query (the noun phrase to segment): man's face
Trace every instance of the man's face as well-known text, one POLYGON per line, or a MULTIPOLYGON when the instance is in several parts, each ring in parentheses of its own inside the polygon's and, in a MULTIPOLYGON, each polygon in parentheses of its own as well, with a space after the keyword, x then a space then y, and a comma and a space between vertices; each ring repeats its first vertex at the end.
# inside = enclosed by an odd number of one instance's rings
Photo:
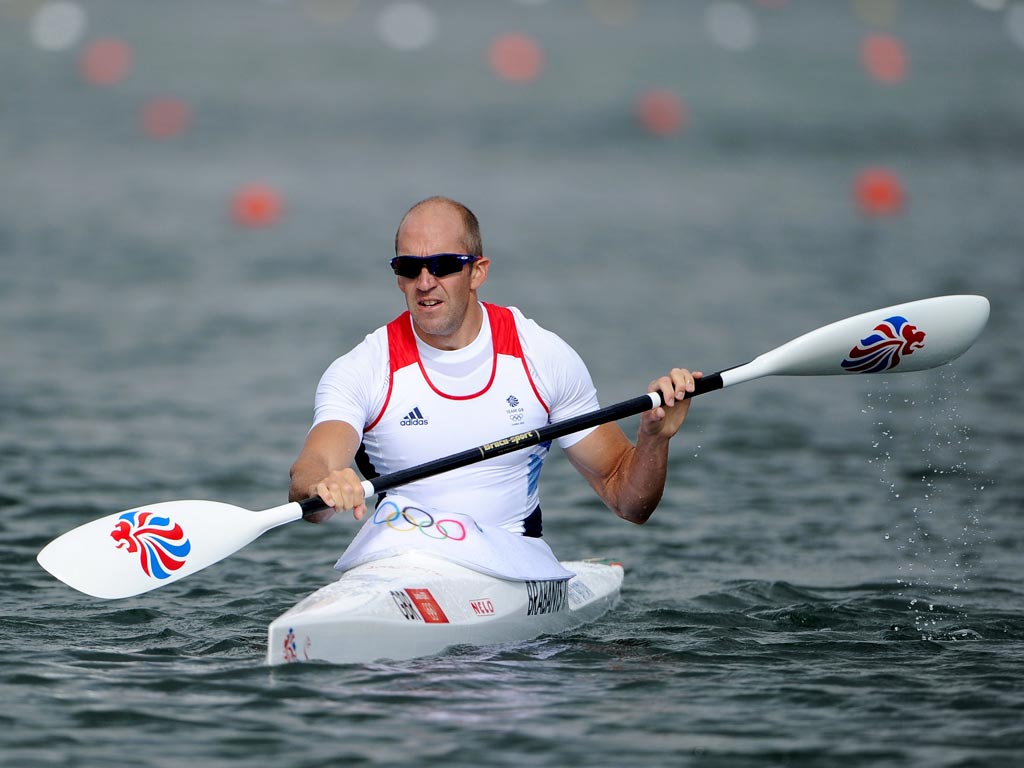
MULTIPOLYGON (((416 279, 397 276, 398 286, 405 296, 407 305, 421 339, 432 346, 442 349, 459 349, 473 342, 479 330, 481 320, 476 294, 477 289, 486 279, 489 260, 482 258, 471 264, 465 265, 459 273, 436 278, 423 268, 416 279)), ((428 204, 410 213, 402 224, 398 237, 398 254, 423 257, 441 253, 464 253, 463 223, 457 211, 443 204, 428 204)))

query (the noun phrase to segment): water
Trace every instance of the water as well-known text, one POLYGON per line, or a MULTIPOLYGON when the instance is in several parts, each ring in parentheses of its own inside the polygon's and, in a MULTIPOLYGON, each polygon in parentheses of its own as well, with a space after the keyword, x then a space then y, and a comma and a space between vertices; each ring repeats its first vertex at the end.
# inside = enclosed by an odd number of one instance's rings
POLYGON ((311 12, 348 7, 305 3, 88 3, 86 38, 63 53, 34 49, 28 30, 34 3, 0 4, 0 550, 0 754, 8 765, 340 765, 1009 765, 1024 758, 1024 600, 1021 525, 1021 292, 1024 53, 1011 39, 1013 11, 988 12, 969 2, 817 3, 750 4, 757 44, 743 53, 718 48, 704 31, 704 4, 644 3, 626 25, 605 25, 582 3, 437 4, 437 38, 422 51, 392 51, 376 35, 377 5, 361 3, 343 20, 315 22, 311 12), (85 521, 144 502, 202 497, 259 509, 279 503, 310 418, 313 386, 328 362, 399 311, 401 301, 383 267, 399 215, 414 200, 437 191, 466 200, 480 215, 493 270, 483 298, 516 305, 572 342, 590 365, 604 404, 634 396, 673 363, 712 371, 742 362, 810 328, 878 306, 949 292, 983 293, 993 301, 993 319, 977 347, 945 370, 886 378, 764 380, 700 399, 674 447, 669 486, 658 514, 642 529, 615 520, 557 452, 542 478, 548 543, 564 557, 615 556, 628 566, 621 604, 603 619, 568 635, 392 665, 264 667, 266 624, 333 575, 331 564, 356 529, 351 522, 285 526, 209 570, 147 596, 111 603, 84 598, 40 571, 33 557, 50 538, 85 521), (486 67, 487 45, 503 31, 533 34, 547 54, 544 75, 532 84, 503 84, 486 67), (907 211, 891 219, 860 216, 848 192, 855 172, 872 164, 893 167, 907 185, 907 211), (884 19, 909 49, 910 79, 894 87, 872 82, 858 66, 859 44, 884 19), (92 39, 119 36, 135 46, 131 76, 109 89, 82 84, 77 57, 92 39), (275 227, 244 231, 227 216, 231 193, 247 181, 268 181, 285 197, 285 215, 275 227), (684 99, 691 119, 680 136, 648 135, 633 117, 634 99, 648 87, 670 88, 684 99), (192 107, 190 130, 171 142, 147 140, 136 123, 142 103, 170 92, 192 107))

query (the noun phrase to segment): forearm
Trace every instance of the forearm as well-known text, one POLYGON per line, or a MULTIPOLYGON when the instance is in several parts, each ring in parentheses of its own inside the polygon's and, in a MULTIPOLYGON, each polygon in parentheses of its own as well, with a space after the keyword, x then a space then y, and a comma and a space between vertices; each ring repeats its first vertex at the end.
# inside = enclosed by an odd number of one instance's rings
POLYGON ((688 413, 691 401, 685 394, 695 392, 695 380, 703 375, 699 372, 690 373, 687 369, 673 368, 670 374, 651 383, 651 391, 661 391, 663 405, 643 414, 636 444, 623 453, 611 477, 613 487, 610 495, 615 501, 608 504, 622 518, 638 524, 646 522, 660 502, 666 481, 668 466, 669 442, 681 427, 688 413))
POLYGON ((575 445, 567 449, 566 454, 572 464, 586 479, 604 503, 619 517, 638 524, 646 522, 660 501, 665 485, 668 462, 668 436, 641 432, 634 445, 616 424, 605 424, 575 445))
POLYGON ((290 476, 289 499, 293 501, 303 499, 317 495, 316 487, 332 473, 349 467, 358 447, 361 437, 350 425, 338 421, 330 421, 319 424, 310 431, 302 450, 291 468, 290 476))
POLYGON ((325 461, 320 456, 303 456, 299 457, 290 469, 289 501, 298 501, 315 495, 315 487, 328 473, 329 469, 325 461))
POLYGON ((664 491, 668 466, 669 438, 645 435, 641 431, 635 447, 624 455, 619 465, 608 480, 603 496, 606 503, 618 516, 630 522, 642 524, 648 520, 660 502, 664 491))

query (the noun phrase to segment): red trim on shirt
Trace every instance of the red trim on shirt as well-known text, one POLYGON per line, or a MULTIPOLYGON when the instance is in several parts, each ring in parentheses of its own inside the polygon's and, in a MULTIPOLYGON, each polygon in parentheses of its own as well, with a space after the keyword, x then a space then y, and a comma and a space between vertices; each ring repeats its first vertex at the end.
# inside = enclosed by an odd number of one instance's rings
POLYGON ((389 374, 388 379, 388 388, 385 400, 379 413, 368 426, 365 426, 364 433, 369 431, 374 428, 381 419, 386 411, 391 397, 393 385, 393 375, 389 374))
POLYGON ((369 431, 380 421, 387 409, 393 389, 394 373, 398 370, 418 362, 419 356, 412 330, 410 313, 406 311, 387 325, 389 370, 388 379, 388 388, 385 400, 380 411, 364 431, 369 431))
POLYGON ((469 400, 480 396, 489 390, 495 379, 498 355, 503 354, 519 358, 532 390, 545 411, 551 411, 540 394, 530 372, 522 348, 513 313, 508 308, 483 302, 489 320, 491 329, 493 357, 491 374, 487 383, 480 391, 467 395, 452 395, 439 390, 430 379, 419 355, 415 333, 409 311, 405 312, 387 325, 389 365, 388 391, 381 411, 367 427, 365 431, 372 429, 382 418, 390 401, 395 373, 399 370, 414 364, 419 366, 421 374, 428 385, 437 395, 452 400, 469 400))
POLYGON ((521 344, 513 313, 507 308, 485 303, 484 305, 488 312, 491 324, 493 342, 496 352, 519 358, 523 366, 525 374, 538 401, 549 414, 550 409, 540 394, 531 374, 521 344))

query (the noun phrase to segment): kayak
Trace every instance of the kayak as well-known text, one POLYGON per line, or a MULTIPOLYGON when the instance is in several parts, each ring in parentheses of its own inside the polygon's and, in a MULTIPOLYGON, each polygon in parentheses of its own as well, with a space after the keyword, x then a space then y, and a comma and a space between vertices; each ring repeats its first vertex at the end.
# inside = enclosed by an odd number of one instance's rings
POLYGON ((428 552, 411 551, 379 559, 348 569, 338 580, 309 595, 269 624, 267 661, 271 666, 293 662, 318 661, 341 664, 410 659, 435 655, 455 646, 481 646, 525 641, 542 635, 561 633, 596 619, 617 603, 624 573, 621 563, 601 560, 568 561, 560 564, 574 574, 571 578, 538 581, 502 579, 428 552))

